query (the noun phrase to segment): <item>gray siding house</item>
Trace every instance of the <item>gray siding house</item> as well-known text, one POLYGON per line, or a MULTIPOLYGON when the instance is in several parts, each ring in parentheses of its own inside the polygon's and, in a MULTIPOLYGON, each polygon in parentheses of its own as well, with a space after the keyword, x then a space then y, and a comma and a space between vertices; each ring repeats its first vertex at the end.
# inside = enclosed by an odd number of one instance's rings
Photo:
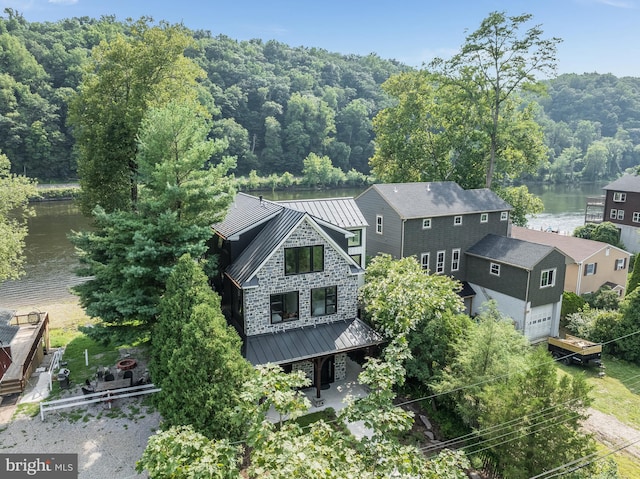
POLYGON ((456 182, 437 182, 429 183, 376 184, 372 186, 355 199, 367 221, 371 226, 367 241, 367 254, 371 256, 380 253, 387 253, 397 258, 415 256, 430 273, 446 274, 460 280, 464 279, 465 263, 464 252, 487 234, 507 235, 509 226, 509 213, 512 207, 488 189, 464 190, 456 182))
POLYGON ((516 327, 532 342, 544 339, 551 335, 557 335, 564 287, 566 255, 554 247, 506 237, 489 234, 466 251, 467 261, 466 279, 477 295, 472 314, 477 314, 486 301, 495 300, 500 311, 514 319, 516 327))
POLYGON ((382 343, 382 338, 357 317, 357 289, 364 270, 348 255, 348 242, 353 233, 307 213, 239 192, 223 221, 212 226, 215 236, 211 249, 220 256, 221 275, 215 282, 216 289, 222 293, 223 309, 230 323, 236 328, 243 339, 245 357, 254 365, 273 363, 281 365, 286 370, 302 370, 314 381, 319 399, 321 385, 342 379, 346 376, 346 353, 370 348, 382 343))
POLYGON ((435 182, 431 183, 402 183, 373 185, 355 199, 370 227, 367 243, 367 256, 374 256, 380 253, 387 253, 397 258, 414 256, 430 274, 445 274, 462 282, 462 294, 468 314, 476 314, 484 302, 494 298, 501 312, 513 318, 516 325, 530 340, 536 340, 545 335, 557 335, 565 269, 565 256, 557 250, 547 247, 543 252, 538 245, 523 242, 518 250, 523 254, 536 253, 535 260, 536 269, 551 264, 547 269, 555 268, 552 278, 561 277, 553 286, 534 291, 527 278, 531 280, 538 270, 526 272, 531 258, 522 258, 522 264, 513 261, 511 257, 515 247, 509 240, 511 206, 488 189, 463 190, 456 182, 435 182), (501 269, 501 274, 490 274, 490 264, 495 264, 494 269, 501 269), (508 240, 503 246, 501 239, 508 240), (538 308, 533 311, 526 306, 538 308))

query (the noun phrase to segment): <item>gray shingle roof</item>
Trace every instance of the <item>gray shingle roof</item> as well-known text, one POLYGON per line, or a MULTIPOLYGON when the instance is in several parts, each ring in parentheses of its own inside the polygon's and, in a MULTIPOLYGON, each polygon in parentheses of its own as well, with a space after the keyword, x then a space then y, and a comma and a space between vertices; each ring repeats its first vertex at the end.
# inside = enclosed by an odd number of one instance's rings
POLYGON ((537 244, 522 240, 489 234, 466 251, 467 254, 485 258, 514 266, 531 271, 535 266, 539 262, 556 248, 550 246, 537 244))
POLYGON ((277 247, 286 237, 302 220, 306 213, 291 209, 281 207, 280 211, 264 228, 232 264, 227 268, 226 273, 230 278, 240 286, 244 285, 277 247))
MULTIPOLYGON (((512 210, 511 206, 489 189, 480 189, 464 190, 456 182, 437 182, 429 183, 424 182, 420 183, 401 183, 377 184, 370 187, 378 192, 386 201, 404 219, 445 216, 483 212, 512 210)), ((364 195, 366 191, 360 195, 364 195)))
POLYGON ((228 238, 249 228, 253 227, 274 216, 282 210, 283 206, 276 203, 243 193, 238 193, 228 210, 225 219, 218 223, 213 224, 212 228, 224 238, 228 238))
POLYGON ((306 212, 311 215, 343 228, 358 227, 363 227, 369 225, 352 197, 346 198, 335 198, 304 200, 278 201, 278 203, 293 209, 306 212))
POLYGON ((629 192, 640 193, 640 176, 627 174, 614 181, 610 183, 603 187, 604 190, 615 190, 623 192, 629 192))
POLYGON ((282 364, 340 352, 345 352, 383 343, 383 338, 367 325, 355 317, 351 320, 317 325, 313 327, 298 328, 282 332, 246 337, 246 359, 254 365, 270 363, 282 364))

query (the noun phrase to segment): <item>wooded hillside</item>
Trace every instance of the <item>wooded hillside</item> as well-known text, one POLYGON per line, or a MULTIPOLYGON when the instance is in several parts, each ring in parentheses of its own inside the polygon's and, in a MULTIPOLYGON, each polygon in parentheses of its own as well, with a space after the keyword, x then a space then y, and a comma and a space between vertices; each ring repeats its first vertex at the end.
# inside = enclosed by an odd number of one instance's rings
MULTIPOLYGON (((236 175, 246 175, 253 169, 262 175, 287 172, 301 174, 304 159, 311 152, 328 156, 336 167, 367 173, 374 146, 372 118, 391 103, 380 87, 390 76, 412 69, 393 60, 385 60, 374 54, 366 56, 342 55, 311 47, 293 47, 271 40, 237 41, 222 35, 214 37, 209 31, 188 31, 197 43, 185 54, 197 62, 207 73, 205 85, 212 96, 207 100, 214 119, 213 136, 230 138, 228 153, 237 157, 236 175)), ((18 12, 6 8, 0 20, 0 148, 12 162, 12 171, 45 181, 77 178, 73 136, 67 124, 67 100, 80 83, 84 64, 94 46, 128 30, 130 26, 111 17, 96 19, 85 17, 45 23, 29 22, 18 12)), ((640 164, 640 79, 594 74, 570 74, 548 81, 548 96, 534 98, 540 105, 538 120, 544 129, 549 147, 549 163, 533 178, 564 182, 614 177, 625 169, 640 164)))

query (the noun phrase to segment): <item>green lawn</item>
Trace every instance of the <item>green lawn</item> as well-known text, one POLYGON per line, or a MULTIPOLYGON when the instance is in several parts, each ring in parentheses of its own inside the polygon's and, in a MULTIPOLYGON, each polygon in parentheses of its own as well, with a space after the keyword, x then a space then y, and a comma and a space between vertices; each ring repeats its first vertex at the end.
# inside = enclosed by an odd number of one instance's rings
MULTIPOLYGON (((558 365, 561 370, 571 375, 584 374, 587 378, 588 383, 593 386, 592 395, 594 399, 593 408, 615 417, 622 422, 640 430, 640 366, 613 358, 608 357, 604 359, 606 375, 602 378, 598 377, 599 368, 581 368, 577 366, 568 366, 558 365)), ((640 466, 637 459, 623 452, 613 455, 618 464, 620 476, 626 478, 631 479, 640 477, 640 466)), ((606 447, 602 446, 602 451, 607 451, 606 447)))

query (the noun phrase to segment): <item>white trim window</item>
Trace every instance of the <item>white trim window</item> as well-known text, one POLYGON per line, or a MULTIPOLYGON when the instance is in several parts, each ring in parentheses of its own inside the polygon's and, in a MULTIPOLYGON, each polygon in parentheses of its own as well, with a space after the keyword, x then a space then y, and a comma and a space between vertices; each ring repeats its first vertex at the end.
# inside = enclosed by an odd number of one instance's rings
POLYGON ((640 223, 640 212, 633 212, 632 221, 632 222, 636 223, 640 223))
POLYGON ((488 221, 488 213, 481 213, 480 218, 480 223, 487 223, 488 221))
POLYGON ((454 216, 454 226, 462 225, 462 216, 458 215, 459 216, 454 216))
POLYGON ((500 276, 501 265, 497 263, 492 263, 494 262, 490 263, 490 268, 489 273, 492 275, 496 276, 500 276))
POLYGON ((555 286, 556 272, 556 268, 542 270, 540 284, 540 288, 551 287, 555 286))
POLYGON ((614 192, 613 197, 613 201, 616 202, 626 202, 626 193, 624 192, 614 192))
POLYGON ((381 215, 376 215, 376 233, 379 234, 383 234, 383 216, 381 215))
POLYGON ((429 270, 429 267, 430 253, 428 252, 421 254, 421 265, 423 270, 429 270))
POLYGON ((589 263, 585 265, 584 275, 586 276, 593 275, 596 273, 597 267, 597 263, 589 263))
POLYGON ((432 218, 423 218, 422 223, 422 229, 430 229, 432 224, 431 219, 432 218))
POLYGON ((626 258, 618 258, 617 260, 616 258, 615 269, 616 271, 625 269, 626 265, 626 258))
POLYGON ((436 271, 435 269, 436 274, 439 274, 444 273, 445 265, 445 260, 446 252, 444 251, 438 251, 437 253, 436 266, 436 271))
POLYGON ((451 271, 457 271, 459 270, 460 258, 460 252, 461 252, 460 248, 457 248, 452 250, 451 267, 451 271))
POLYGON ((610 212, 610 219, 616 219, 617 217, 617 209, 611 209, 610 212))
POLYGON ((502 211, 500 217, 500 221, 507 221, 508 219, 508 211, 502 211))
POLYGON ((624 216, 625 210, 623 209, 618 209, 617 219, 620 220, 624 220, 624 216))

